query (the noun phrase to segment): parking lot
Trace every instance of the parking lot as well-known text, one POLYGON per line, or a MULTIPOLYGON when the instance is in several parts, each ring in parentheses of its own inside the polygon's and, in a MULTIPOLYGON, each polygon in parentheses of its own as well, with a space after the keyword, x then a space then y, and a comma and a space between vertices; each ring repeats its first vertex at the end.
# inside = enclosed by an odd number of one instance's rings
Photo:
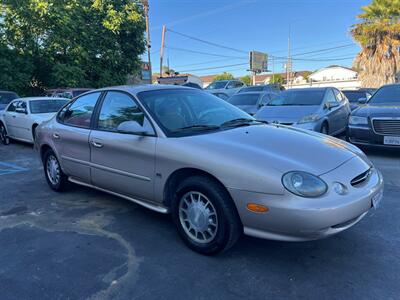
POLYGON ((0 299, 168 299, 217 299, 228 298, 265 299, 291 297, 308 299, 313 298, 347 299, 356 297, 360 299, 398 299, 400 292, 400 202, 400 164, 399 153, 385 150, 365 150, 385 178, 385 194, 380 208, 372 212, 358 224, 349 230, 326 240, 298 243, 277 242, 243 237, 232 250, 214 257, 206 257, 191 251, 181 242, 168 216, 154 213, 135 204, 103 193, 73 185, 67 193, 58 194, 49 189, 43 176, 41 163, 30 145, 15 142, 8 146, 0 145, 0 299))

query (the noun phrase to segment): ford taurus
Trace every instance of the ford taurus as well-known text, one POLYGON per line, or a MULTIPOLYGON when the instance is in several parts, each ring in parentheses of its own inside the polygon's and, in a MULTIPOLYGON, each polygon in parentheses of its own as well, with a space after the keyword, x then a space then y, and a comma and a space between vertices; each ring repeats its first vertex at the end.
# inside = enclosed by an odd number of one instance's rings
POLYGON ((203 254, 215 254, 232 246, 243 233, 256 237, 287 241, 302 241, 323 238, 345 230, 360 221, 370 209, 377 206, 382 197, 383 180, 379 172, 358 148, 338 139, 310 131, 278 125, 271 125, 258 121, 234 106, 208 93, 190 88, 160 85, 156 86, 124 87, 107 88, 89 92, 78 97, 63 107, 55 118, 39 126, 35 145, 43 162, 45 178, 54 191, 61 191, 71 182, 110 193, 132 201, 160 213, 170 213, 180 235, 189 247, 203 254))

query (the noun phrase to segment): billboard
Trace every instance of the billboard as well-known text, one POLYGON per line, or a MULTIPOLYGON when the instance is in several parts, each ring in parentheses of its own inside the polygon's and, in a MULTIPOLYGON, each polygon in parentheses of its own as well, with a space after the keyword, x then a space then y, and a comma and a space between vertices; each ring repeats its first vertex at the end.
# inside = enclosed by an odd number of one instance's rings
POLYGON ((252 71, 258 73, 265 72, 267 71, 268 61, 268 55, 265 53, 260 52, 256 51, 251 51, 249 55, 250 59, 250 71, 252 71))

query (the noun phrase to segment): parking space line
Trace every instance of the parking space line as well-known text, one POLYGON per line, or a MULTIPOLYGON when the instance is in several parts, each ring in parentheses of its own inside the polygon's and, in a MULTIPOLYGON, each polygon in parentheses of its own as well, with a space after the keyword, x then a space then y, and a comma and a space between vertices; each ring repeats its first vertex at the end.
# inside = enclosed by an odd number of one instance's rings
POLYGON ((3 175, 8 175, 17 173, 22 172, 29 171, 29 169, 27 168, 22 167, 12 163, 6 162, 0 162, 0 176, 3 175))

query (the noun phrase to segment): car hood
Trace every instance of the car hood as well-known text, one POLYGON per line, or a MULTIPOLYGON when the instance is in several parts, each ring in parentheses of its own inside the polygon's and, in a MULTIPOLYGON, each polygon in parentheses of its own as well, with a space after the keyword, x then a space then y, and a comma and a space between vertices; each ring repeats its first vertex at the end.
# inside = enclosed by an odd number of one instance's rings
POLYGON ((386 103, 388 104, 377 105, 369 104, 361 106, 352 113, 352 115, 364 117, 400 117, 400 103, 386 103))
POLYGON ((255 105, 237 105, 237 107, 249 114, 254 115, 257 111, 257 106, 255 105))
POLYGON ((263 108, 256 114, 256 118, 261 120, 265 120, 271 122, 275 121, 281 123, 294 123, 299 121, 303 117, 314 113, 318 110, 319 106, 268 106, 268 105, 263 108))
POLYGON ((190 151, 190 148, 197 149, 202 148, 215 162, 220 161, 229 161, 235 165, 245 164, 250 168, 268 170, 274 169, 282 173, 295 170, 299 170, 309 172, 316 175, 320 175, 336 168, 350 159, 359 156, 368 161, 364 154, 356 147, 338 139, 309 131, 282 126, 268 125, 255 125, 253 126, 241 127, 229 130, 183 138, 190 151))

